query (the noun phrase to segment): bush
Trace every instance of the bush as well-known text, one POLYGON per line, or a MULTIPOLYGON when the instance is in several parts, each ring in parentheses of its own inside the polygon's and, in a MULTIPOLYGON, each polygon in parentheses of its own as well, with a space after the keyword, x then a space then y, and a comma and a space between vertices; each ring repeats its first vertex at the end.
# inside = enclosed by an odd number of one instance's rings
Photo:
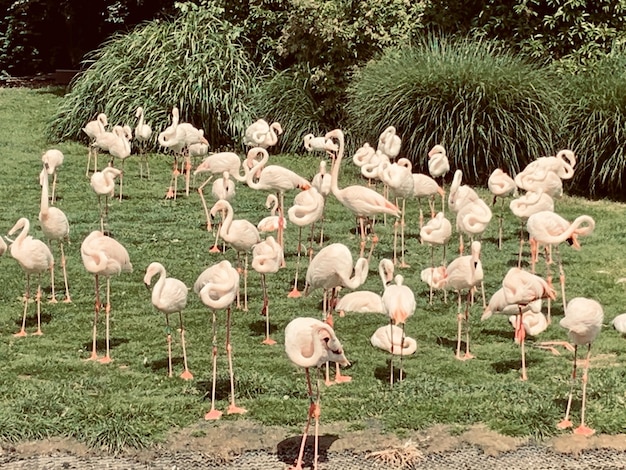
POLYGON ((116 36, 94 54, 91 65, 75 82, 49 126, 49 135, 52 140, 75 139, 85 140, 86 136, 81 131, 82 127, 99 113, 106 112, 110 123, 135 123, 134 112, 141 105, 154 130, 164 129, 169 123, 169 115, 173 106, 179 106, 181 119, 204 129, 205 136, 214 148, 241 141, 246 126, 254 120, 246 104, 247 94, 254 88, 255 66, 248 58, 239 42, 240 30, 221 18, 221 10, 213 8, 198 8, 188 4, 178 19, 171 21, 152 21, 125 35, 116 36))
POLYGON ((626 199, 626 181, 624 177, 626 173, 626 52, 621 51, 598 61, 579 74, 564 81, 569 104, 567 125, 565 129, 567 146, 573 149, 579 158, 572 186, 574 191, 586 196, 601 197, 609 197, 622 200, 626 199))
POLYGON ((431 36, 413 48, 388 50, 381 59, 368 64, 350 86, 349 112, 351 125, 375 146, 379 133, 387 126, 394 125, 403 141, 402 153, 413 161, 415 171, 427 171, 426 154, 434 144, 442 144, 447 148, 452 167, 462 169, 464 173, 464 180, 470 183, 485 182, 490 172, 498 166, 511 173, 516 173, 530 161, 540 156, 555 154, 555 130, 559 128, 559 94, 550 73, 520 56, 508 52, 492 42, 463 40, 453 42, 431 36))

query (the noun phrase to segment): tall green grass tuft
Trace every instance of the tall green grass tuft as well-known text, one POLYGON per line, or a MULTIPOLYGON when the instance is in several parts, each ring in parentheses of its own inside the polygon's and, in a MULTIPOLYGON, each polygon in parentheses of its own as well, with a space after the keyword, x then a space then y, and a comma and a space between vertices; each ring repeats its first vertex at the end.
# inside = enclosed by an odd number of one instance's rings
POLYGON ((151 21, 125 35, 117 35, 92 55, 89 68, 72 84, 71 92, 66 96, 47 129, 51 140, 79 139, 85 141, 86 137, 81 131, 82 127, 99 113, 106 113, 111 124, 127 123, 134 127, 135 120, 134 113, 138 105, 144 108, 146 120, 157 132, 168 125, 169 113, 173 106, 179 106, 182 121, 187 121, 204 130, 205 136, 214 148, 240 141, 246 127, 253 121, 245 101, 247 94, 254 86, 252 80, 255 74, 255 66, 248 58, 239 42, 241 30, 220 18, 219 9, 188 9, 173 21, 151 21))
POLYGON ((426 153, 435 144, 443 144, 448 150, 452 168, 463 169, 464 178, 470 183, 482 182, 493 168, 501 167, 515 174, 530 161, 545 154, 554 154, 555 144, 554 139, 559 120, 558 106, 559 94, 548 71, 535 65, 524 58, 506 51, 493 42, 463 40, 453 41, 430 36, 413 48, 387 50, 381 58, 363 68, 351 85, 348 108, 352 127, 368 132, 365 136, 373 144, 386 126, 394 125, 403 140, 403 153, 415 163, 415 171, 424 171, 426 167, 426 153))
POLYGON ((565 137, 568 146, 574 149, 579 158, 576 169, 573 186, 578 188, 579 193, 596 197, 608 197, 624 200, 625 196, 626 181, 624 177, 626 162, 626 50, 600 60, 579 74, 564 82, 569 104, 568 117, 565 137))

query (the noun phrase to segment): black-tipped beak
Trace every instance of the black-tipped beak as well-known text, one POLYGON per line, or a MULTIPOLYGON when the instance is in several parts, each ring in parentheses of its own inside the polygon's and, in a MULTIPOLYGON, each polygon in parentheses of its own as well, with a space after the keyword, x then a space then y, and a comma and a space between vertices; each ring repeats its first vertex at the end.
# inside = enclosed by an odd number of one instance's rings
POLYGON ((145 287, 149 290, 150 290, 150 285, 151 284, 147 283, 144 282, 145 287))

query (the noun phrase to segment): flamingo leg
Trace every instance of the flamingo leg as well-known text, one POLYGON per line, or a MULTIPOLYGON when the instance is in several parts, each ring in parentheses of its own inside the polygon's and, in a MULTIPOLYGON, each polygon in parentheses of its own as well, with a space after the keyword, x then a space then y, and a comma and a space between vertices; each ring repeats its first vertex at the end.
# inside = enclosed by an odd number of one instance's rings
POLYGON ((106 300, 105 310, 106 320, 106 352, 105 357, 98 361, 105 364, 112 362, 112 360, 110 357, 110 312, 111 308, 110 303, 110 277, 107 277, 106 300))
POLYGON ((365 234, 365 230, 364 219, 361 217, 359 217, 359 223, 361 239, 360 246, 360 252, 359 257, 363 257, 366 241, 365 234))
POLYGON ((311 418, 315 416, 319 417, 319 398, 317 404, 313 400, 313 394, 310 377, 309 368, 305 368, 308 391, 308 395, 310 403, 307 415, 307 421, 304 428, 299 452, 297 460, 294 466, 290 467, 289 470, 302 470, 302 464, 304 451, 310 425, 311 418))
POLYGON ((270 331, 269 308, 269 298, 267 292, 267 286, 265 277, 265 273, 261 273, 261 281, 263 293, 263 306, 261 314, 266 316, 266 337, 262 344, 272 345, 276 344, 276 341, 270 338, 270 331))
POLYGON ((25 330, 25 326, 27 313, 28 304, 30 295, 30 275, 26 274, 26 292, 24 298, 24 305, 22 323, 21 330, 12 336, 19 337, 28 336, 25 330))
POLYGON ((95 296, 94 319, 92 337, 92 351, 91 356, 86 360, 98 360, 98 356, 96 351, 96 347, 97 327, 98 318, 101 306, 100 302, 99 293, 99 277, 96 273, 95 278, 95 296))
POLYGON ((184 370, 179 377, 185 380, 189 380, 193 378, 193 376, 189 370, 188 365, 186 349, 185 336, 185 329, 184 327, 182 311, 179 311, 179 318, 181 333, 181 342, 183 354, 184 370))
POLYGON ((402 200, 401 230, 401 261, 400 268, 406 268, 410 267, 405 261, 405 220, 406 200, 404 197, 402 200))
POLYGON ((398 227, 400 223, 397 219, 394 223, 394 231, 393 252, 393 263, 395 267, 397 264, 397 249, 398 231, 398 227))
POLYGON ((54 277, 54 261, 52 261, 50 265, 50 269, 51 287, 51 297, 49 301, 51 303, 57 303, 55 288, 54 277))
POLYGON ((248 254, 246 251, 245 255, 244 274, 244 306, 243 310, 248 312, 248 301, 247 288, 248 266, 248 254))
POLYGON ((189 196, 190 180, 192 166, 191 162, 191 158, 187 151, 185 158, 185 176, 186 194, 187 198, 189 196))
POLYGON ((590 358, 590 352, 591 344, 589 343, 586 357, 585 366, 582 379, 582 392, 581 415, 581 422, 580 426, 572 431, 576 434, 587 436, 592 436, 596 431, 585 425, 585 418, 586 396, 586 391, 588 379, 588 373, 590 358))
POLYGON ((557 424, 557 428, 562 429, 566 429, 573 426, 569 416, 571 409, 572 400, 573 394, 573 389, 576 377, 577 367, 576 361, 577 357, 577 345, 574 345, 574 352, 573 367, 570 382, 570 390, 567 403, 565 416, 563 420, 557 424))
POLYGON ((43 334, 41 327, 41 299, 42 295, 41 290, 41 276, 39 273, 38 278, 38 283, 36 296, 37 318, 37 330, 33 335, 39 336, 43 334))
POLYGON ((204 195, 203 190, 206 184, 212 179, 213 175, 211 175, 208 179, 197 188, 197 190, 201 198, 201 200, 205 214, 207 223, 207 231, 211 231, 212 230, 212 226, 210 218, 210 213, 207 205, 205 199, 204 195))
POLYGON ((558 260, 559 268, 559 275, 561 290, 563 308, 565 311, 567 305, 565 291, 565 275, 562 263, 562 261, 560 253, 558 246, 555 247, 556 251, 558 260))
MULTIPOLYGON (((469 301, 467 301, 465 311, 464 320, 466 331, 466 351, 463 360, 473 359, 475 356, 470 353, 470 316, 469 301)), ((468 293, 468 298, 471 294, 472 289, 470 289, 470 293, 468 293)))
POLYGON ((302 227, 299 227, 298 246, 296 267, 294 279, 294 284, 293 289, 289 292, 288 297, 291 298, 297 298, 302 296, 297 287, 297 284, 299 272, 299 268, 301 256, 301 239, 302 227))
POLYGON ((522 382, 527 380, 526 364, 525 353, 525 329, 523 323, 523 313, 522 308, 523 307, 519 306, 518 324, 516 333, 519 339, 521 348, 521 363, 522 367, 521 378, 522 382))
POLYGON ((394 386, 393 385, 394 373, 393 363, 394 351, 393 330, 393 321, 390 317, 390 341, 391 345, 390 350, 391 355, 390 358, 390 387, 394 386))
POLYGON ((234 376, 233 370, 232 351, 232 347, 230 339, 231 321, 231 310, 230 305, 227 310, 227 317, 226 340, 226 346, 228 357, 229 371, 230 377, 231 399, 231 403, 227 410, 227 414, 242 414, 247 412, 247 410, 243 408, 236 406, 235 401, 234 376))
POLYGON ((122 159, 122 166, 120 175, 119 192, 119 201, 122 202, 123 196, 123 183, 124 173, 125 163, 125 159, 122 159))
POLYGON ((166 336, 168 352, 168 377, 173 377, 172 370, 172 340, 171 329, 169 321, 169 314, 167 313, 165 314, 166 320, 166 336))
POLYGON ((211 402, 211 408, 209 412, 205 414, 205 420, 215 420, 219 419, 222 415, 221 411, 215 409, 216 382, 217 360, 217 331, 216 322, 217 324, 216 314, 215 310, 212 310, 212 379, 211 402))
POLYGON ((462 326, 463 316, 461 313, 461 295, 459 290, 458 294, 457 315, 457 344, 456 353, 455 357, 460 360, 462 359, 460 354, 461 344, 462 326))
POLYGON ((521 221, 520 238, 520 242, 518 256, 518 268, 521 268, 521 264, 523 252, 524 240, 525 239, 524 234, 524 223, 522 219, 521 221))
POLYGON ((69 291, 67 273, 66 264, 66 260, 64 252, 64 247, 63 242, 60 242, 61 260, 61 264, 63 272, 64 281, 65 287, 65 298, 64 302, 67 303, 71 303, 71 299, 69 291))

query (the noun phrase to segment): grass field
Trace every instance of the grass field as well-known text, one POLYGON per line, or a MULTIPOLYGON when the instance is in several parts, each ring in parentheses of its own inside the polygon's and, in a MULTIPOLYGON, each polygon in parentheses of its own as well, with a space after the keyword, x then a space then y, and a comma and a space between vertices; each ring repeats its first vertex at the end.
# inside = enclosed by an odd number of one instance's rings
MULTIPOLYGON (((169 275, 183 280, 190 288, 203 269, 223 259, 237 260, 231 248, 222 254, 208 253, 214 239, 205 229, 204 213, 194 185, 190 197, 180 195, 175 202, 164 199, 171 172, 171 157, 163 154, 150 155, 151 179, 140 179, 138 157, 126 161, 123 202, 111 201, 108 229, 128 250, 135 271, 112 278, 112 364, 88 363, 94 307, 94 281, 80 261, 80 242, 100 226, 97 199, 86 176, 87 146, 76 143, 48 144, 42 130, 62 98, 55 90, 0 89, 0 157, 3 162, 0 233, 5 234, 21 216, 30 219, 32 236, 43 238, 37 220, 39 210, 41 154, 53 146, 66 155, 59 173, 57 206, 67 214, 71 225, 71 243, 66 251, 72 303, 43 304, 43 337, 13 338, 20 325, 25 281, 19 264, 7 253, 0 259, 2 286, 0 293, 0 440, 15 441, 52 436, 72 436, 92 446, 118 451, 126 447, 145 447, 163 440, 170 430, 201 422, 209 406, 211 363, 210 312, 191 291, 185 313, 189 361, 194 380, 168 379, 164 317, 151 306, 150 296, 141 279, 151 261, 161 261, 169 275)), ((520 350, 513 342, 513 330, 504 316, 480 323, 481 302, 472 307, 471 325, 473 361, 455 361, 456 311, 454 292, 446 305, 439 294, 432 306, 428 304, 428 287, 419 280, 420 270, 430 265, 429 247, 419 244, 416 201, 408 203, 407 269, 398 270, 417 296, 417 312, 407 323, 407 334, 417 340, 418 352, 404 361, 405 380, 390 389, 388 382, 388 355, 371 347, 368 337, 388 320, 379 314, 349 314, 336 320, 336 331, 352 364, 345 372, 353 377, 352 383, 322 389, 323 422, 344 421, 347 429, 363 429, 375 420, 388 432, 421 429, 440 422, 462 427, 479 422, 505 434, 542 437, 560 433, 555 426, 565 412, 572 356, 568 351, 559 357, 529 346, 527 356, 529 381, 519 380, 520 350)), ((624 311, 626 267, 624 205, 565 196, 556 202, 556 211, 570 220, 584 213, 596 219, 596 232, 581 241, 581 252, 562 247, 568 299, 579 296, 594 298, 604 306, 606 326, 594 344, 588 396, 588 423, 599 432, 613 434, 626 431, 625 339, 609 326, 612 318, 624 311)), ((289 362, 283 349, 283 329, 296 316, 321 317, 321 290, 299 299, 287 298, 295 270, 297 228, 289 224, 286 233, 286 268, 268 278, 274 346, 263 345, 264 321, 260 313, 262 299, 259 275, 249 270, 250 311, 234 311, 233 341, 237 402, 249 410, 245 417, 224 415, 223 420, 248 419, 292 428, 297 433, 304 422, 308 403, 304 373, 289 362)), ((482 257, 487 298, 496 291, 508 269, 516 264, 520 222, 506 208, 504 248, 497 250, 497 225, 495 216, 483 239, 482 257)), ((327 202, 325 232, 327 243, 342 242, 358 255, 353 217, 330 195, 327 202)), ((238 184, 234 202, 235 216, 257 222, 266 215, 265 195, 238 184)), ((377 269, 379 259, 392 256, 392 224, 377 225, 381 240, 370 265, 370 274, 362 289, 382 291, 377 269)), ((314 155, 274 155, 269 162, 287 166, 310 180, 317 171, 319 159, 314 155)), ((228 402, 228 371, 223 343, 225 319, 220 311, 217 404, 224 411, 228 402)), ((554 322, 539 339, 566 340, 566 333, 558 324, 562 311, 560 296, 553 304, 554 322)), ((348 157, 344 161, 339 186, 363 182, 348 157)), ((182 371, 180 346, 175 335, 175 374, 182 371)), ((448 261, 456 254, 456 236, 449 242, 448 261)), ((34 308, 31 304, 27 331, 34 331, 34 308)), ((574 401, 573 415, 575 426, 579 418, 580 400, 574 401)), ((99 323, 99 338, 104 338, 104 322, 99 323)), ((288 193, 285 200, 289 206, 295 194, 288 193)), ((49 278, 44 276, 43 287, 49 291, 49 278)), ((221 426, 219 422, 205 422, 203 426, 221 426)), ((57 269, 57 288, 63 285, 57 269)))

